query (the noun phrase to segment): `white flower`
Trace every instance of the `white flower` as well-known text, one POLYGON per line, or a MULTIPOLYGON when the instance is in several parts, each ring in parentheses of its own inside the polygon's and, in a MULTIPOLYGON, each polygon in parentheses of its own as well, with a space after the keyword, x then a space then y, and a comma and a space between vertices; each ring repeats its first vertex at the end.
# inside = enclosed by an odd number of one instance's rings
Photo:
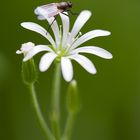
MULTIPOLYGON (((70 24, 69 17, 63 14, 64 13, 59 13, 60 16, 62 20, 62 30, 61 27, 60 28, 60 30, 56 20, 54 22, 52 26, 51 27, 54 34, 55 40, 52 37, 49 32, 47 32, 44 28, 37 24, 32 22, 25 22, 21 23, 21 26, 25 28, 38 33, 45 37, 50 43, 52 45, 38 45, 32 48, 25 56, 23 60, 24 61, 26 61, 30 59, 39 52, 46 51, 46 52, 41 58, 39 66, 40 71, 44 72, 45 71, 49 68, 52 63, 56 58, 60 60, 61 64, 62 73, 65 80, 67 81, 71 81, 73 77, 73 68, 71 60, 75 60, 78 63, 87 71, 92 74, 96 74, 96 69, 92 62, 86 57, 80 54, 83 53, 88 53, 93 54, 106 59, 110 59, 112 58, 112 54, 105 50, 101 48, 94 46, 83 46, 79 48, 76 48, 79 46, 89 40, 93 38, 102 36, 106 36, 110 35, 110 31, 98 30, 92 30, 81 36, 80 30, 88 20, 91 16, 91 12, 86 10, 83 10, 77 18, 71 31, 72 32, 69 32, 70 28, 70 24)), ((50 18, 48 18, 46 12, 43 8, 39 7, 39 9, 38 7, 35 13, 39 15, 39 19, 44 19, 44 18, 51 24, 54 19, 54 17, 50 18)))
POLYGON ((25 57, 26 55, 26 54, 32 50, 34 48, 35 44, 31 42, 27 42, 27 43, 22 44, 20 50, 18 50, 17 49, 16 54, 24 54, 25 57))

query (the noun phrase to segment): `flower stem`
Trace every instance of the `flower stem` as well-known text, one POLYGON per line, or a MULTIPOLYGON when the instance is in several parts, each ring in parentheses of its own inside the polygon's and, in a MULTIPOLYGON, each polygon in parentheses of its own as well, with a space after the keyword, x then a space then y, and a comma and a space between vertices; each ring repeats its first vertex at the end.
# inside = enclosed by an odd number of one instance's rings
POLYGON ((55 65, 56 65, 55 70, 53 82, 52 98, 52 117, 51 115, 52 126, 53 132, 56 139, 56 140, 60 140, 61 136, 60 135, 60 88, 61 74, 60 63, 57 62, 55 65))
POLYGON ((69 112, 69 113, 66 124, 64 131, 64 133, 62 139, 63 140, 70 140, 71 138, 71 136, 72 132, 75 119, 76 115, 74 112, 69 112))
POLYGON ((33 106, 36 116, 36 117, 38 120, 40 127, 44 133, 46 138, 46 140, 55 140, 53 135, 51 133, 48 127, 46 122, 45 121, 40 109, 39 104, 37 99, 35 90, 34 83, 30 83, 32 84, 29 84, 29 88, 31 96, 33 106))

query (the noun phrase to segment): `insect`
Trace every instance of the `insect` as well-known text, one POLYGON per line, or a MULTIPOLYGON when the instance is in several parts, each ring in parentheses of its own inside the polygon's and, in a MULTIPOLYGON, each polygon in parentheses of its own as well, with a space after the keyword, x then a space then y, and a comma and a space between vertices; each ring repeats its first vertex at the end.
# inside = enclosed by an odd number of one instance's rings
POLYGON ((42 15, 40 15, 39 11, 38 13, 38 8, 42 8, 45 12, 45 16, 49 18, 54 17, 54 19, 50 25, 49 24, 48 31, 56 19, 59 13, 61 13, 67 16, 69 16, 64 12, 68 12, 73 15, 78 15, 78 13, 73 13, 71 10, 72 6, 73 6, 72 2, 68 1, 67 2, 53 3, 47 4, 39 7, 35 9, 35 13, 39 16, 37 17, 42 20, 45 19, 42 15))

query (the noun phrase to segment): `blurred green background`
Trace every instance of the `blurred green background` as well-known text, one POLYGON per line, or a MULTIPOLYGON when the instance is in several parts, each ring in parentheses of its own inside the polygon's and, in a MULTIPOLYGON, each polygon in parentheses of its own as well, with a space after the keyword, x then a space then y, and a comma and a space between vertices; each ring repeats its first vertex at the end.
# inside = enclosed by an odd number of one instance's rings
MULTIPOLYGON (((80 93, 80 97, 82 100, 82 108, 77 118, 77 119, 72 140, 140 140, 140 44, 140 0, 114 0, 116 1, 108 0, 73 0, 74 6, 72 11, 80 11, 84 9, 88 9, 92 11, 93 15, 81 31, 84 33, 92 29, 104 29, 112 32, 112 36, 97 38, 89 41, 85 44, 100 46, 110 51, 114 57, 112 60, 105 60, 92 55, 87 55, 94 63, 98 72, 96 75, 91 75, 78 65, 79 64, 74 63, 74 77, 78 82, 80 93)), ((38 127, 31 105, 27 87, 22 83, 21 76, 21 65, 22 57, 15 54, 16 50, 19 49, 21 44, 25 42, 31 41, 37 44, 46 44, 48 43, 44 38, 37 34, 26 30, 19 26, 22 21, 33 21, 47 27, 47 22, 38 21, 32 11, 39 5, 54 2, 50 0, 26 0, 22 1, 18 0, 13 0, 11 1, 1 1, 0 13, 0 34, 1 32, 0 39, 0 140, 43 140, 43 136, 38 127)), ((52 76, 53 78, 53 66, 45 73, 40 73, 38 82, 36 86, 38 93, 38 98, 43 112, 46 117, 46 120, 49 120, 50 103, 52 76)), ((65 111, 65 92, 68 84, 62 79, 62 86, 61 100, 63 111, 65 111)), ((37 64, 41 55, 38 55, 34 58, 37 64)), ((65 122, 65 117, 66 113, 63 113, 62 124, 65 122)), ((72 16, 71 20, 72 24, 77 17, 72 16)))

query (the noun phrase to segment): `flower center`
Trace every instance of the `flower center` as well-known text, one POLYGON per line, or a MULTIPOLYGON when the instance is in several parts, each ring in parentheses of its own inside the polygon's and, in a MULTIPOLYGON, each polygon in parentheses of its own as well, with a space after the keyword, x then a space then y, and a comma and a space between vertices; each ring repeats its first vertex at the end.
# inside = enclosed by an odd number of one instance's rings
POLYGON ((57 57, 60 58, 64 56, 68 56, 69 55, 71 51, 71 47, 72 45, 82 34, 80 31, 77 36, 73 38, 70 39, 72 40, 67 42, 69 43, 66 43, 63 47, 62 44, 62 36, 61 25, 60 27, 60 42, 56 50, 55 49, 55 53, 59 56, 57 57))
POLYGON ((59 49, 57 52, 58 55, 61 55, 61 51, 59 49))
POLYGON ((64 49, 60 48, 56 51, 56 54, 59 55, 57 56, 61 58, 62 57, 66 55, 66 51, 64 49))

